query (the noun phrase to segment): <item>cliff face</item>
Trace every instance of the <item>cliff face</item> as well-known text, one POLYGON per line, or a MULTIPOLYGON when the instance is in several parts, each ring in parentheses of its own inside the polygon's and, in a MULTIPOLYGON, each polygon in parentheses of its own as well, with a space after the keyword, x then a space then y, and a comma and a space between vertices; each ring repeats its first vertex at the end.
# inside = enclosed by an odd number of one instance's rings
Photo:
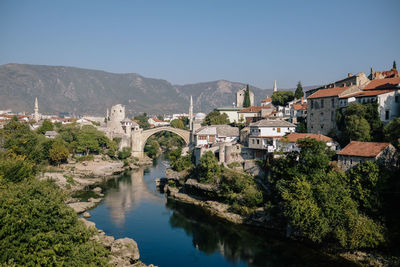
MULTIPOLYGON (((195 112, 208 112, 217 107, 224 106, 230 106, 235 100, 235 92, 245 86, 244 84, 225 81, 218 81, 185 85, 173 85, 165 80, 148 78, 135 74, 118 74, 95 70, 83 69, 71 67, 12 64, 0 65, 0 109, 11 109, 17 112, 21 111, 32 112, 35 96, 39 99, 40 112, 48 113, 71 112, 71 113, 101 115, 105 113, 106 108, 118 103, 124 104, 129 115, 145 112, 152 114, 158 114, 174 112, 184 112, 188 110, 190 94, 194 97, 195 112)), ((256 95, 256 98, 261 100, 268 92, 251 86, 256 95)))

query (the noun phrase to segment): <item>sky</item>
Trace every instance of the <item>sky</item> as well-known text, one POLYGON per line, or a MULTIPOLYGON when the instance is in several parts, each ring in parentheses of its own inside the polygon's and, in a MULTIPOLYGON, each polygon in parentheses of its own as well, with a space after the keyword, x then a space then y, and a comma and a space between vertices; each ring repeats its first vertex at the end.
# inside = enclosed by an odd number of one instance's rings
POLYGON ((154 0, 130 1, 74 0, 62 1, 0 0, 0 65, 10 63, 71 66, 103 70, 116 73, 137 73, 147 77, 164 79, 174 84, 184 84, 211 81, 222 79, 250 84, 264 89, 272 87, 275 79, 279 88, 294 88, 299 80, 304 85, 317 85, 329 83, 346 77, 348 73, 369 72, 371 66, 376 70, 390 70, 394 59, 400 64, 400 0, 366 0, 271 1, 243 0, 184 0, 180 1, 154 0))

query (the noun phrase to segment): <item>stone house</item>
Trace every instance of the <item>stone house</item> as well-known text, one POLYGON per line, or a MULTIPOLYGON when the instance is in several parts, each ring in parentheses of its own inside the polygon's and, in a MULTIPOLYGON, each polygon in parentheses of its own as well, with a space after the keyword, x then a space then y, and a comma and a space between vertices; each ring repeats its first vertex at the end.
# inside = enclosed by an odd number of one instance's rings
POLYGON ((352 141, 338 153, 338 163, 341 168, 346 171, 350 169, 358 164, 363 162, 370 161, 376 162, 381 165, 390 168, 397 167, 396 150, 390 143, 366 142, 352 141))
POLYGON ((209 126, 204 126, 198 129, 194 134, 195 147, 201 146, 206 147, 210 147, 218 143, 222 143, 237 142, 239 139, 239 128, 226 125, 213 125, 209 126))
POLYGON ((272 98, 266 98, 261 101, 261 106, 267 106, 272 105, 272 98))
POLYGON ((46 136, 44 137, 51 139, 53 139, 59 134, 55 131, 46 131, 44 135, 46 136))
POLYGON ((276 142, 280 138, 287 134, 295 131, 296 127, 295 125, 289 122, 282 120, 276 119, 278 120, 269 120, 265 119, 250 124, 250 130, 248 143, 248 147, 253 149, 264 150, 268 152, 274 152, 277 146, 276 142))
POLYGON ((307 108, 307 132, 312 133, 320 133, 326 135, 333 129, 336 129, 336 113, 339 106, 339 99, 344 96, 352 94, 362 92, 357 86, 351 86, 349 87, 334 87, 334 88, 318 90, 318 91, 308 97, 307 108))
POLYGON ((240 122, 244 122, 247 125, 251 122, 261 118, 261 115, 263 107, 261 106, 252 106, 241 110, 238 112, 239 120, 240 122))
POLYGON ((310 138, 314 139, 318 141, 322 141, 331 149, 335 151, 339 150, 340 146, 336 141, 329 137, 321 134, 299 133, 289 133, 289 134, 279 139, 277 143, 277 149, 282 152, 291 152, 295 151, 299 152, 300 150, 297 145, 297 142, 299 139, 310 138))

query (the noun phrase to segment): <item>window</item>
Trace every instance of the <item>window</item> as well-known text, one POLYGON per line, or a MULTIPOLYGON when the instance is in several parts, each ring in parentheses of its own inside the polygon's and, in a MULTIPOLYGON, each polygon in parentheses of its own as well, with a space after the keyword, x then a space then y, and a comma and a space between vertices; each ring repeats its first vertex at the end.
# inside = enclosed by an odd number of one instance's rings
POLYGON ((322 111, 320 114, 320 121, 324 121, 324 114, 322 111))
POLYGON ((321 127, 322 130, 324 127, 324 125, 322 123, 320 127, 321 127))
POLYGON ((313 121, 314 117, 313 119, 313 113, 311 113, 310 116, 310 121, 313 121))
POLYGON ((334 121, 334 111, 331 111, 331 121, 334 121))
POLYGON ((277 128, 277 132, 280 133, 281 132, 281 128, 277 128))
POLYGON ((252 140, 252 144, 255 144, 255 140, 253 138, 252 140))
POLYGON ((258 139, 257 139, 257 143, 258 145, 260 140, 258 139))
POLYGON ((398 103, 399 103, 399 96, 397 94, 395 97, 395 102, 398 103))
POLYGON ((331 102, 331 107, 334 108, 335 107, 334 100, 332 97, 331 102))
POLYGON ((314 107, 314 102, 315 101, 311 100, 311 109, 315 108, 314 107))
POLYGON ((324 99, 321 99, 321 108, 324 108, 324 99))
POLYGON ((354 164, 353 163, 351 158, 350 161, 350 165, 354 164))
POLYGON ((198 136, 198 140, 207 140, 206 136, 198 136))
POLYGON ((389 120, 390 110, 386 110, 385 115, 385 120, 389 120))

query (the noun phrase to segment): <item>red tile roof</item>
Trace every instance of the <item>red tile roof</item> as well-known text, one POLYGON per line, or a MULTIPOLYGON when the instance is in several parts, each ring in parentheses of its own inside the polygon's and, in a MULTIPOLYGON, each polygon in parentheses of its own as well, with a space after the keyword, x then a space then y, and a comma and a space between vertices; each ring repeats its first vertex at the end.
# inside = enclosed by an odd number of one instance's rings
POLYGON ((337 154, 342 155, 349 156, 370 157, 374 157, 378 155, 381 152, 388 146, 391 144, 389 143, 369 142, 365 142, 353 141, 350 143, 337 154))
POLYGON ((311 138, 320 141, 328 142, 333 140, 333 139, 324 135, 320 134, 302 133, 291 133, 283 137, 284 138, 288 140, 290 142, 297 142, 297 140, 305 138, 311 138))
POLYGON ((262 102, 272 102, 272 98, 267 98, 261 101, 262 102))
POLYGON ((398 84, 400 84, 400 77, 395 77, 397 78, 391 78, 379 79, 373 80, 366 85, 363 90, 383 89, 388 89, 392 88, 398 84))
POLYGON ((321 89, 319 90, 307 98, 310 99, 315 98, 319 98, 328 97, 337 96, 342 93, 347 89, 350 87, 333 87, 335 88, 321 89))
POLYGON ((359 92, 352 94, 339 97, 341 99, 353 97, 361 97, 376 96, 382 94, 383 94, 394 91, 395 90, 369 90, 365 91, 359 92))
POLYGON ((293 104, 293 109, 296 110, 307 110, 307 104, 305 103, 303 104, 293 104))
POLYGON ((239 111, 239 113, 256 113, 261 112, 262 108, 261 106, 253 106, 246 108, 239 111))
POLYGON ((162 121, 157 118, 153 118, 151 119, 155 122, 164 122, 162 121))

